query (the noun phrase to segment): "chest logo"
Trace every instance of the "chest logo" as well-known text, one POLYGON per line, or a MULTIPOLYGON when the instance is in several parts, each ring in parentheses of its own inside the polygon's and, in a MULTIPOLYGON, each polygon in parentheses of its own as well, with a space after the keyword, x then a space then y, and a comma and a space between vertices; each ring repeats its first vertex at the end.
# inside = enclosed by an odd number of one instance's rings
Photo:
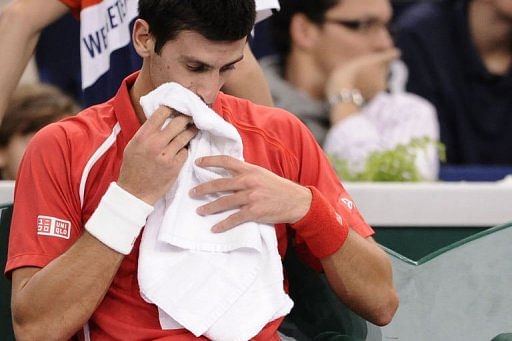
POLYGON ((340 202, 341 202, 351 210, 352 210, 354 205, 352 201, 346 198, 340 198, 340 202))
POLYGON ((54 217, 39 215, 37 218, 37 234, 45 236, 57 237, 65 239, 70 239, 71 225, 70 221, 59 219, 54 217))

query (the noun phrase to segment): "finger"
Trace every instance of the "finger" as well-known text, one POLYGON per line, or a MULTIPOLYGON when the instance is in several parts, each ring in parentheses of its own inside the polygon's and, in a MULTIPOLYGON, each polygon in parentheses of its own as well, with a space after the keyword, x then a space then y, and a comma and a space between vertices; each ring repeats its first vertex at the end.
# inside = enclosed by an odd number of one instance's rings
POLYGON ((248 169, 250 165, 242 161, 230 156, 226 155, 218 155, 216 156, 209 156, 203 157, 196 159, 196 165, 204 168, 211 167, 216 167, 223 168, 229 171, 233 174, 238 174, 248 169))
POLYGON ((141 129, 144 129, 148 131, 160 131, 164 123, 167 119, 171 117, 172 110, 168 107, 164 106, 160 106, 158 109, 153 112, 153 113, 146 121, 142 126, 141 129))
POLYGON ((199 130, 194 126, 190 126, 192 127, 187 128, 176 136, 167 144, 162 151, 162 156, 168 156, 172 157, 176 154, 182 149, 188 146, 191 140, 195 137, 199 130))
POLYGON ((241 192, 237 192, 235 193, 223 196, 205 205, 201 206, 197 208, 197 213, 202 216, 205 216, 227 211, 232 209, 239 208, 244 205, 248 203, 247 193, 241 192))
POLYGON ((162 129, 162 135, 169 141, 176 137, 180 133, 184 131, 191 126, 192 122, 192 118, 190 116, 179 114, 172 119, 169 124, 162 129))
POLYGON ((207 195, 217 193, 238 191, 244 188, 240 181, 235 178, 221 178, 204 183, 192 188, 190 192, 190 196, 194 198, 198 198, 207 195))
POLYGON ((211 230, 214 233, 221 233, 229 230, 235 227, 248 221, 248 220, 244 211, 240 209, 240 211, 231 215, 227 218, 220 222, 214 225, 211 230))

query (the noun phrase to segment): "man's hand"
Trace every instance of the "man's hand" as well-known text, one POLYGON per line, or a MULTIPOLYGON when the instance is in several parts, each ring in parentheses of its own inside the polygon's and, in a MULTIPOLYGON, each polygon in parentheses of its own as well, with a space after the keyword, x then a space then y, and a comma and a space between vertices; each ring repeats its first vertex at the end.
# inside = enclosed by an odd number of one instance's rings
POLYGON ((211 194, 229 193, 197 209, 199 215, 209 215, 233 209, 240 210, 212 227, 212 232, 223 232, 245 222, 251 221, 270 224, 281 223, 294 223, 304 217, 311 205, 311 194, 310 190, 291 181, 283 178, 261 167, 241 161, 229 156, 210 156, 197 159, 196 164, 201 167, 216 167, 223 168, 230 172, 233 177, 218 179, 204 183, 192 189, 190 195, 195 198, 211 194))
POLYGON ((390 63, 395 59, 399 57, 399 52, 395 47, 381 52, 372 53, 355 59, 335 69, 331 74, 326 84, 325 94, 327 98, 338 93, 342 89, 358 89, 361 93, 366 101, 370 101, 377 93, 386 89, 388 72, 390 63))
POLYGON ((125 149, 123 162, 121 168, 119 178, 117 182, 119 186, 140 199, 152 205, 165 194, 174 183, 182 167, 188 156, 187 146, 191 140, 197 133, 197 128, 191 124, 190 116, 181 115, 175 116, 163 130, 164 121, 170 117, 172 110, 166 107, 159 107, 141 127, 134 136, 125 149))

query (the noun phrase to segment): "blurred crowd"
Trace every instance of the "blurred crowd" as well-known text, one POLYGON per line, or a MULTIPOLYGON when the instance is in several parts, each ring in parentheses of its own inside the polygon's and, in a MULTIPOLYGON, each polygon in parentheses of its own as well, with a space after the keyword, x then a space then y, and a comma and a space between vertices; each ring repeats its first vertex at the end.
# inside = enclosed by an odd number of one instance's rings
MULTIPOLYGON (((351 169, 361 172, 370 153, 388 150, 422 138, 432 142, 416 151, 414 162, 423 180, 434 180, 438 177, 440 158, 439 140, 446 152, 446 165, 487 165, 512 166, 512 133, 512 67, 512 3, 508 0, 451 0, 429 1, 349 0, 280 0, 281 9, 257 25, 250 44, 268 83, 274 105, 290 111, 306 124, 325 151, 333 157, 344 160, 351 169)), ((38 79, 55 87, 33 84, 30 89, 20 88, 9 100, 0 98, 0 109, 4 118, 0 130, 2 179, 14 179, 20 156, 12 156, 17 150, 20 154, 30 137, 44 125, 78 111, 78 106, 86 106, 106 100, 114 94, 109 88, 101 92, 101 97, 83 97, 80 64, 80 24, 70 13, 43 29, 35 48, 38 79)), ((11 92, 5 80, 18 78, 0 70, 2 95, 11 92)), ((4 24, 0 24, 0 40, 6 25, 3 17, 4 24)))

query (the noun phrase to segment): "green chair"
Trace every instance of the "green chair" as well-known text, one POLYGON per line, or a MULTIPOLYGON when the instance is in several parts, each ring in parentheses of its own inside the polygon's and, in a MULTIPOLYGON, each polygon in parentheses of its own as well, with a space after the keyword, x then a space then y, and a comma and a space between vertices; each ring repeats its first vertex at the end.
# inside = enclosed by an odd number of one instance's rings
POLYGON ((6 262, 9 234, 9 230, 12 214, 12 204, 0 206, 0 266, 2 273, 0 276, 0 340, 14 340, 14 335, 12 325, 10 302, 11 296, 11 283, 3 274, 6 262))
POLYGON ((494 337, 491 341, 512 341, 512 333, 503 333, 494 337))
POLYGON ((392 259, 394 280, 400 299, 400 306, 392 322, 387 326, 380 328, 383 337, 366 340, 413 340, 417 341, 444 340, 490 340, 498 334, 503 338, 512 330, 512 222, 482 231, 461 240, 452 243, 417 260, 412 260, 390 249, 386 249, 392 259))
POLYGON ((298 257, 293 247, 289 246, 284 263, 289 282, 289 294, 295 305, 280 327, 280 332, 299 341, 356 341, 365 340, 367 333, 366 321, 354 313, 344 305, 340 301, 329 287, 325 275, 317 273, 304 264, 298 257))

